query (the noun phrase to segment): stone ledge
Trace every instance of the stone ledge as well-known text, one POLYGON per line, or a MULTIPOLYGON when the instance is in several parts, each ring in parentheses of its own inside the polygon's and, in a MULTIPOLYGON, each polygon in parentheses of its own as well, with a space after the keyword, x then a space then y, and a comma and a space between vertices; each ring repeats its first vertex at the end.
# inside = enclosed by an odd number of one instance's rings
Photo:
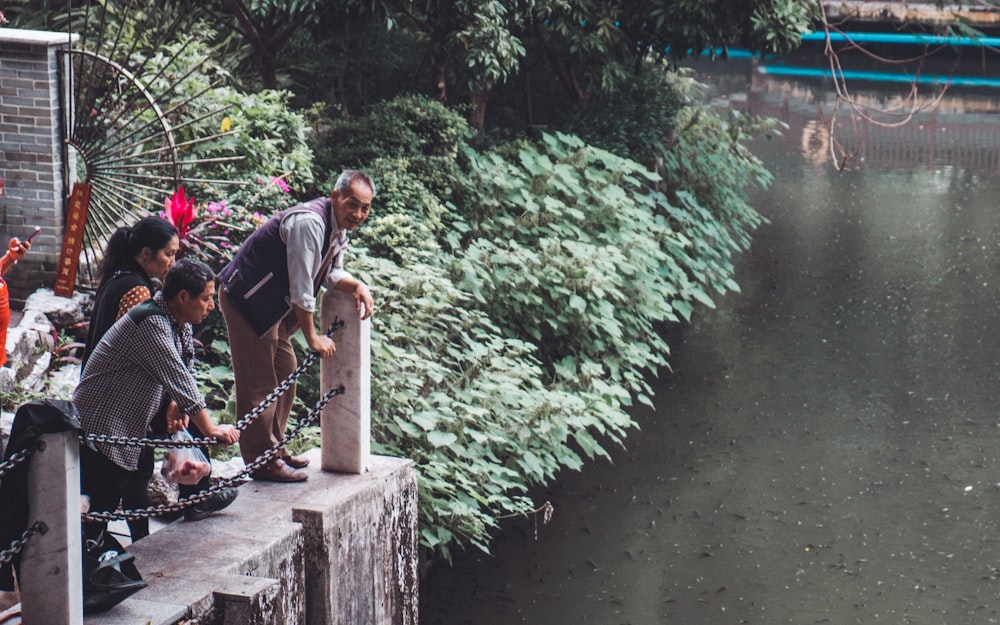
POLYGON ((63 45, 67 45, 71 42, 78 41, 79 35, 75 34, 71 35, 48 31, 41 31, 22 29, 0 28, 0 42, 6 42, 19 43, 33 45, 44 45, 48 46, 63 45))
POLYGON ((258 614, 242 625, 297 625, 309 623, 348 622, 339 616, 365 614, 364 623, 417 623, 416 478, 412 460, 372 456, 370 472, 360 475, 327 473, 319 470, 320 450, 314 449, 304 454, 311 459, 308 482, 289 484, 250 482, 241 486, 239 498, 227 509, 199 522, 176 521, 131 546, 137 566, 149 586, 106 613, 84 617, 85 624, 147 623, 151 625, 175 625, 179 619, 197 617, 215 609, 217 616, 226 612, 227 625, 239 614, 258 614), (387 519, 385 512, 399 507, 395 502, 402 502, 401 518, 387 519), (185 614, 179 617, 165 607, 183 606, 185 614), (334 552, 341 555, 319 561, 317 555, 334 552), (326 544, 331 535, 337 537, 337 545, 326 544), (405 534, 401 537, 383 535, 386 531, 405 534), (377 588, 394 589, 389 597, 377 588), (310 520, 305 527, 296 520, 304 517, 310 520), (238 578, 244 578, 242 585, 233 585, 238 578), (350 567, 363 562, 364 568, 350 567))

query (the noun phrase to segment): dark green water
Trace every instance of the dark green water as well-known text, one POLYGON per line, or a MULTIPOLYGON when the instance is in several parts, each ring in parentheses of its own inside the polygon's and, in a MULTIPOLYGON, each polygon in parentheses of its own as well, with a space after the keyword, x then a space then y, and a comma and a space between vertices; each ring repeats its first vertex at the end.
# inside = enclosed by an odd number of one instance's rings
MULTIPOLYGON (((720 300, 718 310, 701 309, 673 343, 673 373, 659 379, 655 408, 634 413, 641 428, 613 458, 561 476, 549 491, 537 494, 556 507, 551 524, 535 528, 531 521, 509 521, 489 556, 467 552, 450 567, 434 567, 422 582, 421 622, 425 625, 719 624, 982 624, 1000 622, 1000 403, 1000 92, 952 90, 935 112, 924 112, 900 130, 867 126, 854 114, 841 119, 839 140, 858 152, 843 172, 831 165, 823 140, 833 107, 828 83, 757 76, 748 62, 730 62, 725 69, 701 65, 702 77, 716 86, 716 105, 781 117, 791 126, 782 138, 754 146, 777 178, 771 189, 753 194, 753 204, 769 219, 740 263, 737 279, 744 290, 720 300)), ((883 106, 898 103, 898 91, 857 85, 857 94, 883 106)))

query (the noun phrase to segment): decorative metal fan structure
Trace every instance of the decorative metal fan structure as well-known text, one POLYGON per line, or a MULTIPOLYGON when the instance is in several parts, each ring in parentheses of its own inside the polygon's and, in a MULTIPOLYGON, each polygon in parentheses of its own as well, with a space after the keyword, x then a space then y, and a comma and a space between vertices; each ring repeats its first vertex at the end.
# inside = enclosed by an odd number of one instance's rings
POLYGON ((198 178, 194 173, 210 163, 239 160, 243 157, 196 158, 183 153, 197 153, 195 146, 237 132, 233 130, 178 141, 177 137, 184 128, 190 136, 194 124, 212 116, 223 117, 224 107, 193 116, 191 103, 217 85, 211 85, 189 95, 178 92, 185 79, 199 68, 199 63, 179 63, 186 46, 173 46, 174 54, 167 54, 166 38, 178 29, 161 23, 163 1, 130 0, 126 3, 106 2, 85 7, 79 39, 63 52, 59 64, 62 92, 63 174, 66 190, 79 180, 90 184, 90 202, 84 230, 76 285, 87 290, 96 286, 101 256, 114 230, 161 210, 164 201, 180 184, 190 188, 202 184, 225 185, 229 181, 198 178), (141 39, 155 33, 162 39, 144 41, 144 53, 136 52, 141 39), (153 93, 149 85, 167 84, 161 93, 153 93), (128 38, 123 31, 126 25, 132 33, 128 38), (157 102, 171 102, 166 108, 157 102))

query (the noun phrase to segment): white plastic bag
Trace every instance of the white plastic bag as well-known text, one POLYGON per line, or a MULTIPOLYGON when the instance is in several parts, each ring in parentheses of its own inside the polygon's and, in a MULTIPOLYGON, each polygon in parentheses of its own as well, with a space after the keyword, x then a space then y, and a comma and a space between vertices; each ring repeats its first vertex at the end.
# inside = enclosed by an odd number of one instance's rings
MULTIPOLYGON (((194 485, 211 474, 211 466, 204 452, 199 447, 177 447, 168 449, 161 468, 161 473, 169 482, 186 485, 194 485)), ((171 440, 178 441, 192 441, 194 437, 185 429, 172 434, 171 440)))

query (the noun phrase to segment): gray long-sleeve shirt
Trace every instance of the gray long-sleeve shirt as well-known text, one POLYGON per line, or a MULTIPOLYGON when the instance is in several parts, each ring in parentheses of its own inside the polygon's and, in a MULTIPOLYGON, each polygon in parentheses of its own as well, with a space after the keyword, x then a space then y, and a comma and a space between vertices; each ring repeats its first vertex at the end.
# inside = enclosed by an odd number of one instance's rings
MULTIPOLYGON (((315 309, 316 299, 313 294, 318 275, 326 258, 321 255, 325 227, 321 219, 311 212, 304 211, 292 213, 283 219, 279 230, 281 238, 289 250, 295 250, 295 253, 289 253, 287 263, 289 282, 289 303, 312 313, 315 309)), ((330 271, 323 279, 324 286, 330 290, 340 280, 352 276, 343 267, 343 258, 346 247, 344 234, 338 227, 331 210, 330 218, 333 225, 330 246, 325 257, 334 257, 330 271)))

